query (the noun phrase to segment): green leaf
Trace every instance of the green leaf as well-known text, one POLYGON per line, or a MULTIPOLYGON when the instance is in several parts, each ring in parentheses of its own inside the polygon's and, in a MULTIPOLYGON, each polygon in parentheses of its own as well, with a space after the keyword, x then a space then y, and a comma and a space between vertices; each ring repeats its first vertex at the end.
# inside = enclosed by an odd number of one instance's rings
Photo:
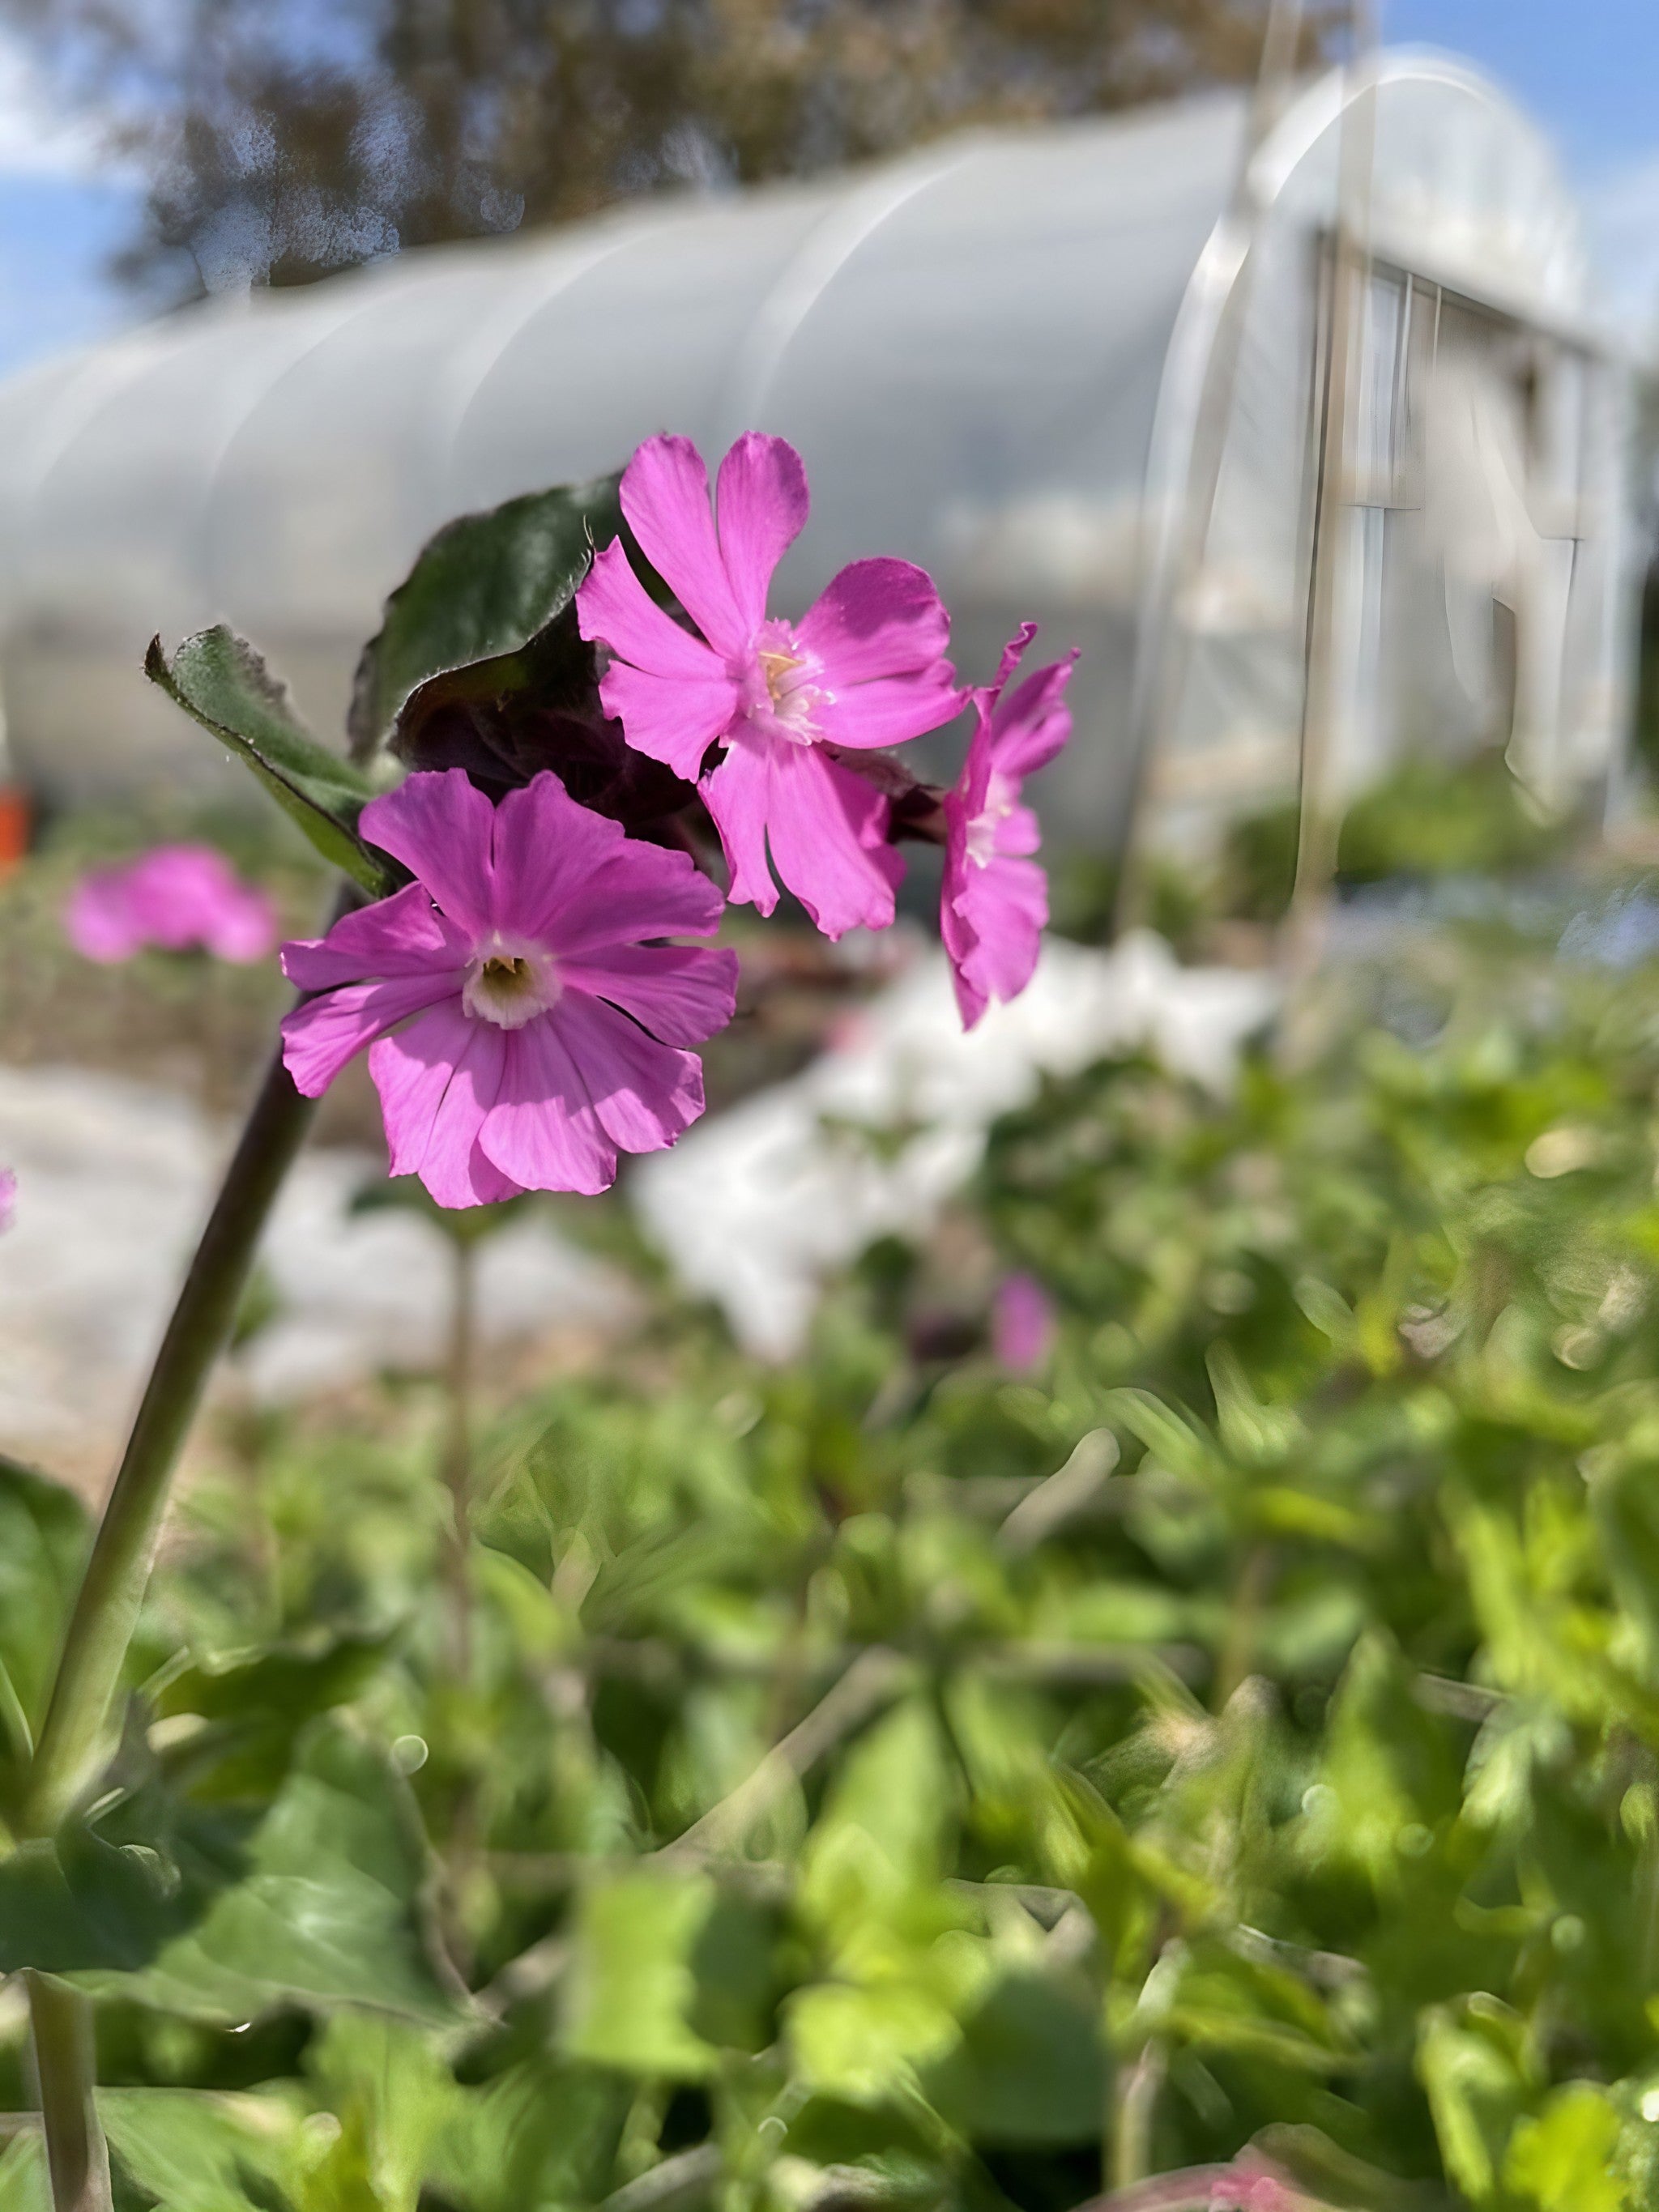
POLYGON ((356 821, 374 788, 352 764, 320 744, 300 721, 285 687, 272 676, 258 651, 221 624, 185 639, 169 661, 158 638, 152 640, 145 661, 146 676, 242 760, 320 854, 376 897, 396 888, 397 876, 357 836, 356 821))
POLYGON ((295 1740, 309 1721, 350 1700, 372 1680, 387 1645, 385 1636, 346 1636, 309 1647, 277 1647, 189 1665, 171 1676, 155 1696, 155 1713, 175 1726, 191 1721, 198 1723, 164 1759, 174 1783, 186 1782, 196 1802, 223 1802, 274 1795, 289 1767, 295 1740))
POLYGON ((307 2069, 342 2124, 341 2136, 319 2168, 314 2193, 329 2203, 331 2185, 348 2169, 367 2184, 378 2212, 416 2212, 439 2131, 463 2108, 463 2095, 435 2050, 430 2033, 385 2015, 346 2009, 333 2016, 307 2054, 307 2069))
POLYGON ((518 656, 570 606, 597 545, 611 540, 622 526, 617 476, 520 496, 492 510, 459 518, 428 540, 410 574, 388 599, 381 630, 364 647, 348 722, 356 759, 368 760, 386 745, 412 704, 418 712, 437 697, 497 697, 526 680, 518 656))
POLYGON ((1121 1388, 1106 1393, 1103 1403, 1108 1415, 1121 1422, 1146 1448, 1149 1456, 1170 1473, 1202 1481, 1211 1480, 1220 1471, 1218 1455, 1209 1438, 1187 1416, 1174 1410, 1150 1393, 1139 1389, 1121 1388))
POLYGON ((1512 2136, 1503 2166, 1506 2188, 1543 2212, 1620 2212, 1632 2201, 1612 2169, 1622 2129, 1619 2114, 1601 2093, 1588 2084, 1574 2083, 1553 2094, 1538 2117, 1521 2123, 1512 2136))
POLYGON ((299 2125, 293 2112, 272 2101, 179 2089, 131 2088, 100 2091, 98 2110, 115 2160, 128 2179, 167 2212, 272 2212, 273 2206, 284 2203, 304 2161, 299 2125))
POLYGON ((1498 2196, 1504 2144, 1533 2088, 1533 2070, 1523 2021, 1494 1997, 1475 1996, 1455 2006, 1431 2008, 1419 2027, 1417 2061, 1448 2173, 1465 2197, 1479 2206, 1492 2203, 1498 2196))
POLYGON ((697 1994, 692 1955, 714 1903, 714 1887, 706 1876, 632 1870, 592 1884, 584 1893, 578 1912, 562 2042, 570 2057, 642 2075, 685 2081, 702 2079, 713 2072, 716 2053, 688 2024, 697 1994))
POLYGON ((797 1991, 786 2006, 789 2047, 798 2076, 808 2086, 858 2104, 879 2102, 914 2088, 916 2069, 940 2066, 960 2043, 962 2030, 951 2009, 929 1990, 902 1980, 864 1989, 829 1983, 797 1991))
POLYGON ((1011 2145, 1067 2144, 1086 2140, 1097 2129, 1104 2106, 1105 2062, 1099 2033, 1098 2010, 1085 1985, 1028 1969, 1002 1974, 963 2023, 962 2043, 924 2075, 923 2087, 933 2107, 963 2135, 977 2142, 1011 2145))
POLYGON ((33 2130, 18 2136, 0 2154, 0 2212, 52 2212, 50 2190, 43 2142, 33 2130))
POLYGON ((54 1664, 61 1628, 77 1586, 88 1541, 88 1520, 82 1503, 67 1489, 0 1454, 0 1665, 29 1723, 38 1723, 54 1664))
POLYGON ((216 1863, 206 1852, 181 1847, 176 1834, 163 1850, 153 1843, 111 1839, 77 1820, 66 1825, 52 1840, 27 1840, 0 1863, 0 1972, 32 1968, 58 1974, 95 1969, 137 1970, 146 1966, 205 1912, 215 1890, 235 1876, 236 1861, 230 1854, 216 1863))
POLYGON ((135 1972, 90 1972, 76 1978, 96 1994, 125 1997, 200 2019, 240 2022, 282 2002, 320 2006, 354 2002, 443 2025, 457 2018, 457 1997, 436 1972, 423 1914, 428 1861, 404 1781, 381 1753, 326 1719, 313 1726, 270 1813, 246 1844, 246 1868, 186 1931, 163 1943, 149 1963, 135 1972))

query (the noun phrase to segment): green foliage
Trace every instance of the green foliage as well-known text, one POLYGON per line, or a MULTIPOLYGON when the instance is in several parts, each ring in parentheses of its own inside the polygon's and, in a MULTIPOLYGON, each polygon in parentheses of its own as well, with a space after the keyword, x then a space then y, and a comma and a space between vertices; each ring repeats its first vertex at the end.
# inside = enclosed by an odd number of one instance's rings
POLYGON ((350 763, 319 744, 298 719, 286 688, 275 679, 255 649, 221 624, 184 640, 169 660, 158 639, 153 640, 145 659, 145 675, 240 759, 319 852, 375 897, 396 887, 393 873, 359 838, 355 825, 374 788, 350 763))
POLYGON ((596 544, 609 541, 622 526, 616 475, 588 484, 531 494, 450 523, 427 543, 409 576, 387 601, 382 628, 366 646, 358 670, 348 726, 357 758, 368 760, 441 703, 494 699, 526 684, 554 647, 545 633, 569 611, 596 544))
POLYGON ((86 1515, 78 1500, 47 1479, 0 1455, 0 1819, 3 1819, 16 1784, 21 1781, 40 1719, 61 1634, 89 1540, 86 1515))
MULTIPOLYGON (((1391 879, 1497 875, 1538 869, 1560 855, 1575 825, 1545 817, 1526 795, 1498 750, 1489 750, 1466 760, 1447 759, 1430 750, 1408 755, 1392 774, 1358 796, 1343 816, 1337 864, 1338 880, 1352 886, 1391 879)), ((1224 911, 1253 921, 1275 921, 1288 906, 1297 860, 1298 813, 1293 802, 1238 821, 1227 832, 1213 896, 1224 911)))
MULTIPOLYGON (((0 1864, 0 1941, 65 1971, 99 1997, 108 2130, 132 2203, 332 2212, 525 2212, 672 2204, 785 2212, 839 2202, 1059 2212, 1135 2175, 1266 2160, 1313 2203, 1387 2212, 1642 2212, 1659 2203, 1659 1045, 1655 969, 1573 967, 1490 932, 1401 939, 1340 975, 1316 1066, 1253 1060, 1224 1100, 1131 1057, 1054 1085, 996 1128, 978 1184, 930 1246, 877 1252, 827 1303, 808 1362, 762 1370, 666 1303, 629 1345, 499 1408, 476 1454, 469 1659, 454 1656, 433 1393, 404 1384, 331 1417, 273 1416, 191 1492, 135 1656, 124 1747, 78 1829, 0 1864), (992 1284, 1012 1265, 1036 1270, 1060 1313, 1048 1368, 1016 1380, 971 1343, 992 1284), (967 1350, 937 1354, 942 1299, 967 1350)), ((80 1522, 33 1478, 2 1488, 0 1649, 34 1698, 80 1522)), ((0 2160, 0 2208, 35 2201, 27 2144, 0 2160)), ((0 2045, 21 2102, 17 2027, 0 2045)))

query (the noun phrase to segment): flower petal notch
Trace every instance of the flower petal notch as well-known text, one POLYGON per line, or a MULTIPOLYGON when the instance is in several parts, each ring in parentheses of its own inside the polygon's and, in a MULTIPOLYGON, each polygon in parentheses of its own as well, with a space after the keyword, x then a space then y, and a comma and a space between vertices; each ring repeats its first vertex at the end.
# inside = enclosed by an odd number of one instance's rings
POLYGON ((688 630, 648 596, 620 541, 604 547, 576 596, 581 633, 611 653, 600 694, 634 747, 700 786, 726 852, 732 900, 772 913, 781 878, 826 936, 890 924, 902 864, 888 845, 890 801, 840 756, 903 743, 951 720, 965 702, 947 658, 949 618, 930 578, 914 564, 894 559, 864 560, 842 569, 798 623, 767 611, 775 568, 805 523, 811 504, 804 464, 788 441, 750 432, 740 437, 722 462, 712 506, 706 468, 694 444, 682 437, 653 437, 637 450, 621 479, 621 507, 639 547, 696 627, 688 630))
POLYGON ((1006 689, 1036 630, 1026 623, 1011 641, 994 682, 972 695, 976 722, 961 774, 943 800, 946 836, 940 927, 964 1028, 974 1028, 991 1000, 1007 1001, 1022 993, 1035 971, 1048 909, 1046 874, 1034 858, 1042 841, 1036 816, 1021 799, 1024 779, 1055 757, 1070 738, 1073 720, 1066 696, 1077 653, 1030 676, 1010 695, 1006 689))
POLYGON ((722 898, 687 856, 629 838, 617 823, 577 805, 550 771, 493 804, 458 769, 419 773, 363 810, 362 836, 408 868, 416 880, 390 898, 345 915, 323 939, 287 945, 283 970, 309 997, 283 1021, 284 1060, 299 1090, 315 1097, 362 1048, 380 1097, 392 1175, 416 1174, 441 1206, 474 1206, 536 1189, 598 1194, 615 1181, 619 1155, 669 1146, 703 1110, 702 1066, 690 1050, 731 1019, 738 973, 734 954, 661 941, 712 934, 720 921, 722 898))

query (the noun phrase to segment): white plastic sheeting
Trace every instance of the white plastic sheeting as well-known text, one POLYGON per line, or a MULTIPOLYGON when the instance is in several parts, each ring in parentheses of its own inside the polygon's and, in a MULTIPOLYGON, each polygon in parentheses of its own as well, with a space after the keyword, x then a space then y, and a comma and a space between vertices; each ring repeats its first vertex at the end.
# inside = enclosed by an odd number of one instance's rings
POLYGON ((1043 1075, 1075 1075, 1107 1054, 1148 1047, 1170 1068, 1219 1090, 1231 1080, 1243 1042, 1268 1021, 1279 995, 1270 977, 1219 969, 1182 969, 1161 939, 1142 931, 1106 953, 1049 939, 1032 985, 1012 1004, 991 1007, 975 1030, 963 1034, 942 954, 929 954, 862 1011, 853 1034, 793 1079, 765 1091, 689 1133, 672 1151, 639 1161, 629 1185, 639 1216, 687 1285, 719 1303, 741 1343, 765 1357, 787 1357, 802 1346, 823 1282, 880 1236, 921 1231, 977 1169, 992 1122, 1034 1097, 1043 1075))
MULTIPOLYGON (((40 1459, 60 1472, 99 1481, 112 1465, 171 1301, 213 1192, 228 1139, 186 1102, 136 1083, 72 1068, 0 1068, 0 1148, 18 1175, 15 1219, 0 1250, 0 1449, 40 1459)), ((300 1399, 386 1368, 416 1371, 442 1360, 449 1292, 449 1254, 438 1230, 402 1208, 352 1213, 354 1194, 384 1180, 385 1163, 360 1152, 322 1150, 305 1154, 285 1184, 259 1257, 275 1304, 271 1318, 233 1360, 221 1385, 269 1400, 300 1399)), ((487 1344, 616 1326, 631 1311, 627 1289, 614 1273, 530 1217, 508 1224, 478 1249, 478 1326, 487 1344)))
MULTIPOLYGON (((137 675, 145 641, 225 617, 264 646, 324 731, 338 726, 356 648, 424 536, 456 512, 615 466, 642 435, 674 427, 715 453, 749 424, 791 435, 811 467, 816 511, 781 585, 800 604, 844 561, 876 550, 904 553, 933 569, 956 612, 959 659, 980 678, 1018 617, 1042 620, 1044 650, 1085 649, 1074 693, 1081 739, 1048 778, 1044 804, 1061 835, 1107 836, 1125 798, 1135 666, 1154 632, 1183 668, 1164 716, 1176 778, 1214 799, 1233 761, 1291 773, 1298 721, 1319 391, 1320 242, 1333 220, 1340 118, 1352 87, 1334 76, 1305 91, 1258 150, 1242 198, 1245 103, 1228 94, 1102 121, 965 136, 872 171, 811 186, 643 202, 563 232, 416 254, 295 294, 209 305, 0 388, 0 668, 15 750, 29 778, 58 793, 119 786, 163 769, 233 780, 137 675), (1192 572, 1171 580, 1154 552, 1191 500, 1194 421, 1229 313, 1243 323, 1213 516, 1192 572)), ((1536 327, 1580 331, 1589 296, 1572 210, 1542 142, 1496 91, 1454 64, 1405 53, 1383 61, 1376 105, 1376 240, 1400 264, 1536 327)), ((1607 753, 1614 650, 1603 568, 1576 565, 1589 673, 1569 712, 1596 724, 1584 757, 1607 753)))

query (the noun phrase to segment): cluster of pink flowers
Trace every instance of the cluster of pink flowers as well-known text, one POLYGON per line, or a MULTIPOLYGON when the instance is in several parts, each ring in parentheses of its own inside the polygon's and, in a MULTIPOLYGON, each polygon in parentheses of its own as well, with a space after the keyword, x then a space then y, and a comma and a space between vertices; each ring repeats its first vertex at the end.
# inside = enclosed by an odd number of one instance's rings
POLYGON ((0 1168, 0 1233, 9 1229, 14 1220, 17 1184, 15 1171, 9 1168, 0 1168))
POLYGON ((278 934, 276 910, 264 891, 242 882, 220 853, 203 844, 171 844, 155 848, 127 865, 92 871, 76 885, 64 908, 64 927, 76 951, 103 965, 124 963, 148 946, 175 951, 200 949, 226 961, 245 965, 268 956, 278 934))
MULTIPOLYGON (((960 777, 942 802, 945 854, 941 927, 966 1025, 1030 981, 1048 908, 1035 815, 1021 803, 1021 781, 1066 741, 1068 659, 1007 689, 1034 631, 1022 628, 988 687, 964 690, 947 658, 949 619, 928 575, 900 559, 869 559, 845 568, 798 622, 768 613, 772 574, 808 518, 808 487, 800 456, 784 440, 746 434, 725 457, 713 506, 705 466, 689 440, 658 436, 638 449, 621 482, 622 508, 637 544, 695 627, 678 622, 646 592, 620 540, 601 549, 576 598, 581 635, 609 653, 599 695, 632 747, 697 785, 724 848, 731 900, 772 913, 783 883, 827 936, 891 924, 903 865, 890 842, 891 799, 859 760, 937 729, 970 707, 975 721, 960 777)), ((619 824, 574 803, 550 771, 494 805, 457 769, 417 772, 363 811, 360 834, 406 866, 416 880, 391 898, 345 917, 323 939, 285 947, 284 971, 310 997, 284 1023, 286 1062, 300 1090, 315 1097, 362 1047, 382 1103, 394 1173, 417 1173, 441 1205, 465 1206, 537 1188, 598 1192, 614 1179, 618 1155, 669 1146, 703 1109, 698 1044, 732 1018, 735 956, 666 941, 714 933, 725 900, 686 855, 628 837, 619 824)))

